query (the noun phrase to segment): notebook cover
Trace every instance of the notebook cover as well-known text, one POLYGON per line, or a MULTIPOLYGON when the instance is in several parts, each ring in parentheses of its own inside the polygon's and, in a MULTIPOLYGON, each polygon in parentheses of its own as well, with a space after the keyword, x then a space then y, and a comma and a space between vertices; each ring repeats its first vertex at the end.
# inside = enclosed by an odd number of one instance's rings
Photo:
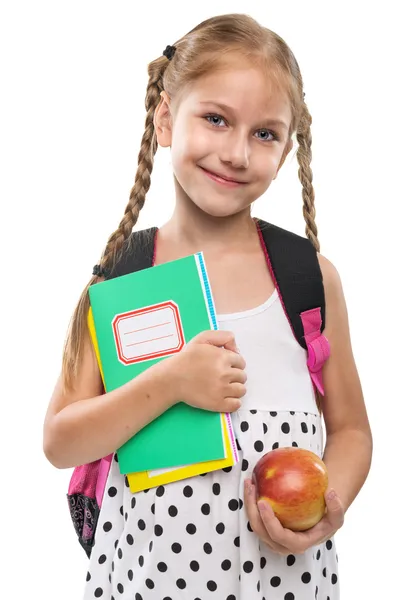
MULTIPOLYGON (((217 328, 214 306, 202 253, 183 258, 99 283, 89 288, 91 307, 106 392, 120 387, 160 360, 182 350, 185 344, 202 331, 217 328)), ((225 458, 223 435, 219 413, 196 409, 180 401, 136 434, 117 451, 121 473, 140 472, 225 458)))

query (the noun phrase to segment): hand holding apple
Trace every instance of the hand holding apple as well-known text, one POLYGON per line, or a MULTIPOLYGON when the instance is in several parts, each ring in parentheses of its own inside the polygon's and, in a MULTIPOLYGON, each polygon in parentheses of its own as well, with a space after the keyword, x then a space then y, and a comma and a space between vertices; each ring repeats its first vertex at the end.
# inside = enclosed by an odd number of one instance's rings
POLYGON ((294 447, 283 447, 268 452, 258 461, 253 471, 253 479, 256 489, 257 500, 268 502, 282 525, 294 531, 303 531, 309 529, 321 520, 325 512, 326 505, 324 496, 328 485, 328 474, 324 463, 316 454, 308 450, 294 447))
MULTIPOLYGON (((324 542, 331 538, 338 529, 344 524, 344 509, 341 501, 333 489, 325 490, 322 496, 325 504, 322 518, 313 526, 309 525, 310 520, 301 522, 303 526, 310 526, 310 528, 302 531, 294 531, 282 525, 271 506, 270 501, 262 499, 263 493, 257 500, 256 487, 251 480, 245 480, 245 488, 244 501, 251 528, 256 535, 272 550, 280 555, 301 554, 311 547, 324 542)), ((279 502, 274 509, 281 508, 281 516, 283 520, 284 496, 277 495, 274 500, 279 502)), ((303 519, 298 511, 295 520, 293 512, 289 510, 289 515, 292 519, 292 526, 296 526, 295 522, 297 518, 297 525, 303 519)), ((311 506, 322 506, 321 498, 319 504, 311 502, 311 506)), ((314 511, 314 520, 318 514, 317 510, 314 511)), ((255 479, 255 473, 252 478, 255 479)))

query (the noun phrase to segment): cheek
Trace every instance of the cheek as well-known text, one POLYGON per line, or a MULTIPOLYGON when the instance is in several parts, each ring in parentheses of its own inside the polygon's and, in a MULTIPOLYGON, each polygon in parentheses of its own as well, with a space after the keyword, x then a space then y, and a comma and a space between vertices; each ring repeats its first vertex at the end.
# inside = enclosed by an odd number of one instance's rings
POLYGON ((188 127, 175 129, 171 147, 171 157, 174 168, 180 168, 198 162, 205 156, 213 151, 212 146, 212 140, 210 140, 210 136, 204 128, 192 126, 188 127))
POLYGON ((253 163, 254 172, 260 181, 270 182, 270 180, 274 177, 279 165, 279 161, 280 159, 278 155, 267 155, 264 151, 264 153, 255 159, 253 163))

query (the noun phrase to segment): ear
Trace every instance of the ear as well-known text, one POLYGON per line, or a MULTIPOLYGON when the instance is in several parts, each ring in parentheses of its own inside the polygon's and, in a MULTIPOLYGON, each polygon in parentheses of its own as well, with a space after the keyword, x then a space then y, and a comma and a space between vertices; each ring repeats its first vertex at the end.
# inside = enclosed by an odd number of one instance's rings
POLYGON ((281 158, 278 168, 274 177, 273 180, 275 180, 278 174, 280 169, 284 163, 287 156, 289 154, 293 147, 293 141, 294 140, 290 139, 287 144, 281 158))
POLYGON ((156 134, 158 145, 162 147, 170 147, 172 142, 172 120, 170 108, 170 99, 164 90, 160 93, 161 99, 155 111, 153 122, 156 134))

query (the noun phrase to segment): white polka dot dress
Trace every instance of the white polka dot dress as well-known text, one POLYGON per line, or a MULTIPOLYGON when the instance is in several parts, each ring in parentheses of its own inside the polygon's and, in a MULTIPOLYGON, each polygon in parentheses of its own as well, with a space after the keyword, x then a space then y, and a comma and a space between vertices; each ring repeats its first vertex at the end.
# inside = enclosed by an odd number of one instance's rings
POLYGON ((244 480, 250 477, 254 466, 264 453, 278 447, 295 446, 311 450, 321 457, 323 453, 323 429, 306 363, 306 354, 294 338, 276 291, 268 301, 255 309, 231 315, 219 315, 219 328, 234 331, 239 349, 246 361, 247 393, 243 400, 242 408, 232 416, 239 449, 239 462, 236 466, 133 494, 130 491, 125 477, 120 474, 116 456, 112 462, 87 575, 84 600, 99 598, 106 600, 339 600, 338 562, 334 538, 299 555, 279 556, 261 542, 250 527, 243 502, 244 480))

